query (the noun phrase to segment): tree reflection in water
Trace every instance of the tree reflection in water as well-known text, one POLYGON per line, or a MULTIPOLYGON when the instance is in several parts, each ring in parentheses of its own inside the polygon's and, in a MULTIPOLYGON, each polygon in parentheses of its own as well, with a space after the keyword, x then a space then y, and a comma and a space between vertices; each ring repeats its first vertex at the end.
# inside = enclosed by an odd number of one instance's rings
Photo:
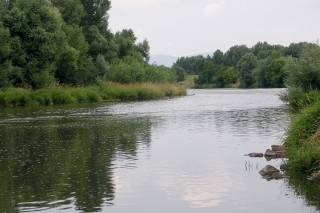
POLYGON ((136 157, 139 144, 150 145, 150 121, 146 118, 114 117, 101 118, 83 117, 62 117, 47 119, 23 120, 13 122, 9 120, 0 126, 0 212, 38 211, 50 208, 66 209, 71 208, 85 212, 99 212, 103 206, 112 205, 115 195, 115 187, 113 181, 113 161, 119 156, 136 157))

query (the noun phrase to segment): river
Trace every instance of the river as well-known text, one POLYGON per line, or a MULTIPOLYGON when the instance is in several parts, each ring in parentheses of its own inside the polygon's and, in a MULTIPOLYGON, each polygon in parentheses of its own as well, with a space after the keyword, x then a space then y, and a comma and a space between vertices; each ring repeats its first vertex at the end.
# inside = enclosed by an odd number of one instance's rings
POLYGON ((172 212, 176 213, 217 212, 225 213, 276 212, 319 212, 319 189, 302 177, 266 181, 257 172, 269 164, 279 167, 283 160, 279 159, 268 161, 264 158, 250 158, 243 155, 252 152, 263 152, 274 144, 280 144, 290 121, 290 113, 288 107, 277 98, 282 89, 254 89, 250 90, 230 89, 216 90, 188 90, 188 96, 156 101, 88 104, 50 107, 6 108, 0 110, 0 212, 67 212, 100 212, 157 213, 172 212))

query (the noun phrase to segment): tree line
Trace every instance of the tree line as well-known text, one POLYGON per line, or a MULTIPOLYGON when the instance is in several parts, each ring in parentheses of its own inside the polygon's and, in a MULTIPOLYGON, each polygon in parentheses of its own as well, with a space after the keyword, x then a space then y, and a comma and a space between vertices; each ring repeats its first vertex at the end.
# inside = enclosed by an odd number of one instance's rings
POLYGON ((216 50, 211 57, 209 54, 207 57, 201 55, 188 57, 180 57, 172 66, 177 70, 178 68, 190 75, 199 75, 195 80, 196 87, 204 87, 218 88, 229 87, 252 88, 274 88, 285 87, 285 82, 289 75, 292 69, 290 66, 294 60, 298 60, 306 48, 319 48, 318 44, 305 42, 292 43, 288 46, 276 45, 272 45, 265 42, 259 42, 250 48, 245 45, 237 45, 233 46, 227 51, 225 53, 220 50, 216 50))
POLYGON ((108 12, 111 7, 111 0, 0 0, 0 87, 31 87, 35 89, 57 84, 74 85, 86 85, 94 83, 99 79, 122 83, 153 82, 175 82, 177 79, 176 70, 167 67, 148 64, 150 47, 146 38, 139 43, 132 29, 126 29, 113 33, 108 27, 108 12))

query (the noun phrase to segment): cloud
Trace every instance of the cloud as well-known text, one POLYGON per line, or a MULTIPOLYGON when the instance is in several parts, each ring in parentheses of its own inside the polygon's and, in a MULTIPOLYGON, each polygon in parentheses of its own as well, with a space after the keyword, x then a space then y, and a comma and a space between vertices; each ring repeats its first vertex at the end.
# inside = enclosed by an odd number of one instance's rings
POLYGON ((206 5, 205 8, 205 16, 209 18, 210 17, 211 17, 220 12, 224 9, 224 4, 213 4, 209 5, 206 5))

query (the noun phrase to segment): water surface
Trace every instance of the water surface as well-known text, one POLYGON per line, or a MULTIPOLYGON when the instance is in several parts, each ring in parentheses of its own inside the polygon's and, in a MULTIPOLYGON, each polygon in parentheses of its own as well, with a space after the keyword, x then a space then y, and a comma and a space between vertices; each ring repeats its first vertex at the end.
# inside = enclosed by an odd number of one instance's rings
POLYGON ((126 212, 130 213, 139 212, 240 212, 317 212, 317 189, 313 193, 300 186, 302 178, 266 181, 259 176, 258 171, 268 164, 279 167, 283 160, 268 161, 263 158, 248 158, 243 155, 252 152, 263 152, 273 144, 280 144, 290 120, 290 115, 287 106, 277 99, 281 89, 258 89, 252 90, 222 89, 220 90, 188 90, 189 96, 158 101, 115 103, 105 103, 44 108, 13 108, 1 109, 0 113, 0 212, 126 212))

